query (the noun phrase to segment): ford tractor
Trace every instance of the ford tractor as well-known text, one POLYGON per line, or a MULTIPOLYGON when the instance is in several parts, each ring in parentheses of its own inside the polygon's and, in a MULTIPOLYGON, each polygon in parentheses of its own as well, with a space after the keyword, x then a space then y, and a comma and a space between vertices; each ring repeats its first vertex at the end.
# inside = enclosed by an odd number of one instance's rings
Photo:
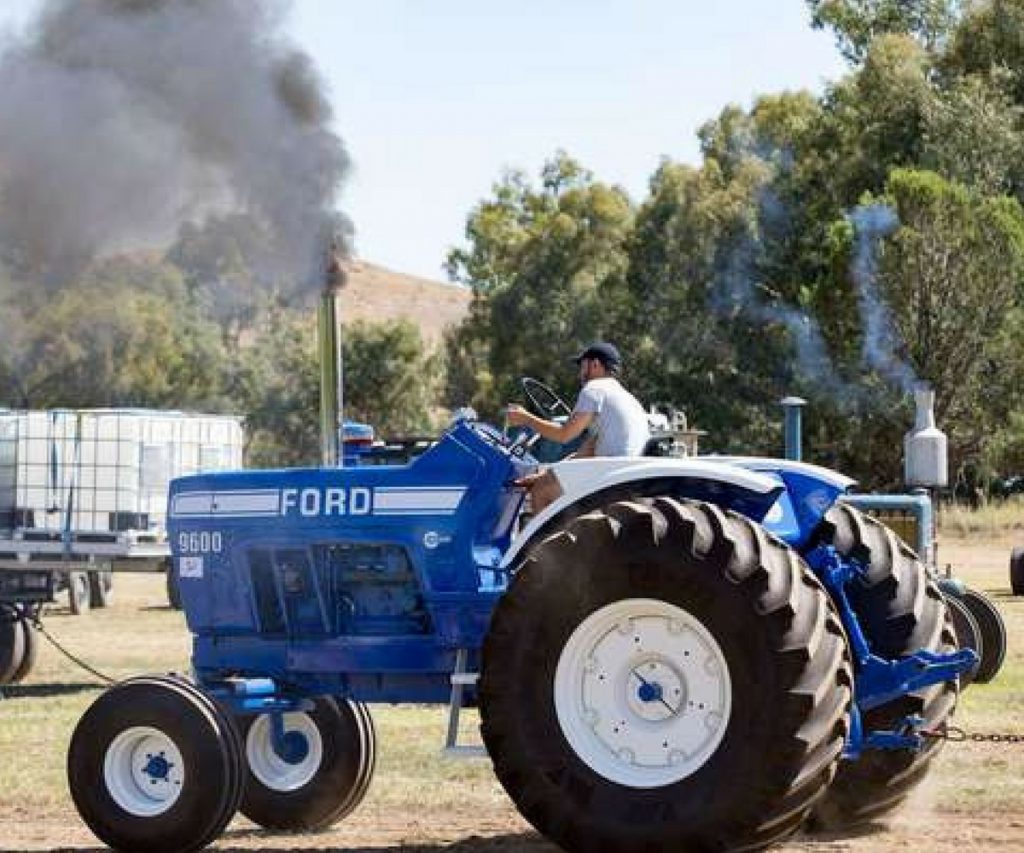
MULTIPOLYGON (((486 423, 462 418, 409 464, 209 473, 179 478, 170 487, 168 517, 174 567, 193 643, 191 676, 133 677, 102 693, 77 724, 68 753, 70 789, 80 815, 99 839, 121 851, 194 851, 215 840, 237 811, 269 830, 298 831, 328 828, 359 806, 374 773, 376 743, 370 705, 389 703, 434 703, 479 708, 481 737, 498 779, 518 809, 537 830, 568 851, 698 851, 765 848, 808 824, 841 831, 893 810, 927 772, 957 699, 959 677, 978 661, 970 649, 958 649, 943 597, 917 556, 887 528, 843 501, 852 480, 811 464, 763 458, 588 458, 554 463, 562 498, 531 517, 517 479, 536 468, 527 435, 511 438, 486 423)), ((568 408, 545 395, 542 415, 568 408)))

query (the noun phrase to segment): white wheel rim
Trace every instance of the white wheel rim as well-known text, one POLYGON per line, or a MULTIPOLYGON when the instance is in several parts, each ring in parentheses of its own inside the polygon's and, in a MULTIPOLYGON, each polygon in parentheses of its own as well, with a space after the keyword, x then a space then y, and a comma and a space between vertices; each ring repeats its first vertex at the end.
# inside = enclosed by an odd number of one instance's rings
POLYGON ((108 791, 117 805, 128 813, 138 817, 154 817, 167 812, 180 797, 186 778, 184 762, 180 751, 172 739, 162 731, 151 727, 132 727, 120 733, 108 747, 104 759, 104 780, 108 791))
POLYGON ((731 713, 731 681, 727 661, 715 639, 699 620, 681 608, 657 599, 627 599, 604 606, 586 618, 570 636, 560 656, 554 680, 555 709, 563 734, 579 758, 597 773, 615 783, 634 788, 652 788, 673 784, 693 774, 711 757, 723 739, 731 713))
POLYGON ((323 741, 319 730, 312 718, 306 712, 284 713, 284 729, 286 734, 297 733, 305 739, 306 753, 298 762, 290 762, 278 755, 274 748, 271 717, 265 714, 258 717, 249 729, 246 741, 246 754, 250 770, 259 782, 269 789, 280 792, 290 792, 302 788, 314 778, 321 767, 323 756, 323 741))

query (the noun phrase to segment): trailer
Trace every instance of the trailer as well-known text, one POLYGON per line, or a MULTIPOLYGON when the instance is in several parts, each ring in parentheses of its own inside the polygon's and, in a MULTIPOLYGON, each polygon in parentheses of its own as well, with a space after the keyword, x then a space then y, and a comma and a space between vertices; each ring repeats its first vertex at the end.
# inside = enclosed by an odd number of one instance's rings
POLYGON ((114 571, 167 571, 171 554, 166 531, 167 489, 172 478, 203 472, 242 468, 243 435, 240 417, 140 409, 104 409, 0 410, 0 686, 26 677, 35 641, 32 623, 42 606, 66 589, 72 613, 80 613, 110 601, 114 571))

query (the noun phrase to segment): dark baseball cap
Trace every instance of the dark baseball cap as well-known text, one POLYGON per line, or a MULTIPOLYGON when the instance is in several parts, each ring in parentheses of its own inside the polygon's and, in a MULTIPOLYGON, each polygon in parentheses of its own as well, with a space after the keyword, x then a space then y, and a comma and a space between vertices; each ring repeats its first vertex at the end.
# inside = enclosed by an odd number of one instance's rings
POLYGON ((590 344, 571 360, 578 364, 585 359, 598 359, 608 370, 617 369, 622 365, 622 359, 618 350, 613 344, 603 341, 598 341, 590 344))

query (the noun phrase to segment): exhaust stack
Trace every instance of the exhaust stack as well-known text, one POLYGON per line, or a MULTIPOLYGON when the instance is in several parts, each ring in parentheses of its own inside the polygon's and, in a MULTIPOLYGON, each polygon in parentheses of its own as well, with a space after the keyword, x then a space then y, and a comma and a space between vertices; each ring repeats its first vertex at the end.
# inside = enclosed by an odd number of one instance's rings
POLYGON ((784 450, 785 458, 789 460, 802 461, 802 410, 807 401, 797 396, 789 396, 780 401, 784 411, 784 450))
POLYGON ((928 488, 945 487, 948 482, 947 437, 936 427, 934 412, 935 393, 929 384, 923 382, 915 385, 914 392, 916 411, 914 427, 904 437, 905 482, 908 486, 928 488))
POLYGON ((321 377, 320 396, 321 465, 325 467, 336 467, 344 463, 341 451, 341 432, 343 424, 343 369, 341 339, 341 311, 340 304, 341 292, 346 282, 346 275, 339 248, 333 243, 326 259, 324 286, 318 308, 318 341, 321 377))

